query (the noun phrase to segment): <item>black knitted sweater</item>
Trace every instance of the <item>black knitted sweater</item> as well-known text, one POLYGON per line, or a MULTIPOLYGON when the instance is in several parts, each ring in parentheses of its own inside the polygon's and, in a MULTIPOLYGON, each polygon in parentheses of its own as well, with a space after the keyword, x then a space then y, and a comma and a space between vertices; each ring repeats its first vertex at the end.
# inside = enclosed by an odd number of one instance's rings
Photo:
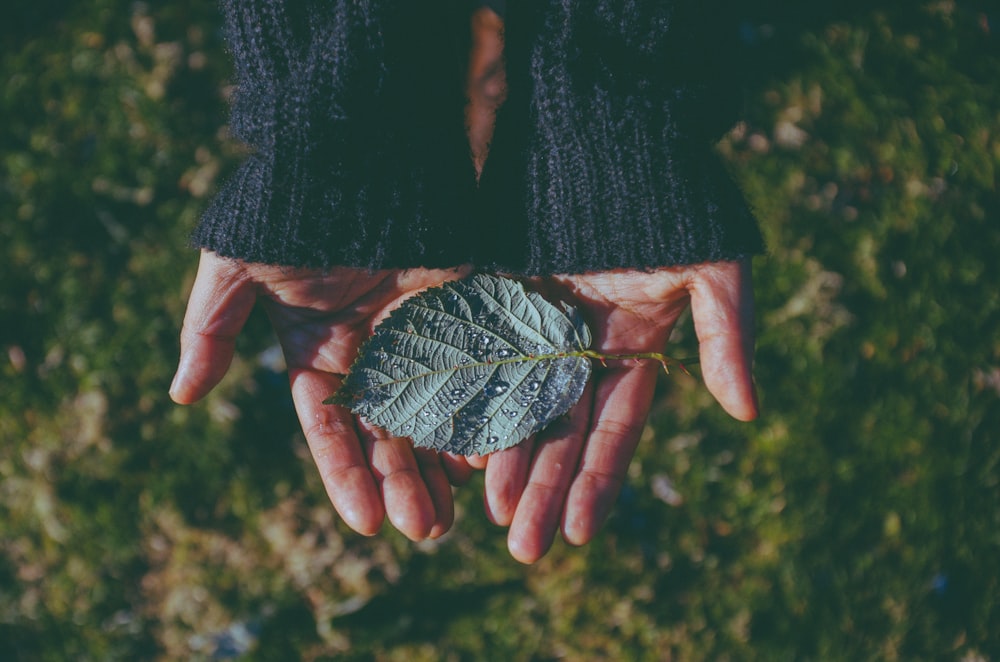
POLYGON ((505 45, 508 96, 498 115, 489 157, 477 184, 464 124, 465 88, 470 33, 468 0, 223 0, 228 39, 234 56, 237 89, 232 109, 231 132, 251 147, 251 155, 221 189, 193 235, 195 245, 250 262, 326 268, 337 265, 378 268, 475 264, 477 268, 525 274, 578 273, 625 267, 638 269, 741 258, 762 251, 761 236, 742 196, 711 149, 712 143, 734 120, 740 99, 719 41, 725 9, 711 0, 527 0, 506 2, 505 45))

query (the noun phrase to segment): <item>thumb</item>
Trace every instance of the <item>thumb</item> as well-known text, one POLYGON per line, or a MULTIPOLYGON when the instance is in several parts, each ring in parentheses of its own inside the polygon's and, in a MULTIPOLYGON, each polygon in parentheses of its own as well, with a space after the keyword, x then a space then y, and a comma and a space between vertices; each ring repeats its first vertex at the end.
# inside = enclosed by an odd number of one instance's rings
POLYGON ((689 285, 692 314, 699 343, 699 352, 703 375, 707 388, 730 415, 742 421, 754 420, 758 414, 758 402, 752 376, 752 364, 754 348, 754 322, 752 280, 749 259, 736 262, 720 262, 699 266, 689 285))
POLYGON ((256 289, 240 262, 223 258, 211 252, 202 251, 198 271, 189 300, 180 336, 181 349, 178 368, 170 388, 170 397, 179 404, 190 404, 204 397, 226 374, 234 354, 235 340, 252 310, 256 297, 256 289))

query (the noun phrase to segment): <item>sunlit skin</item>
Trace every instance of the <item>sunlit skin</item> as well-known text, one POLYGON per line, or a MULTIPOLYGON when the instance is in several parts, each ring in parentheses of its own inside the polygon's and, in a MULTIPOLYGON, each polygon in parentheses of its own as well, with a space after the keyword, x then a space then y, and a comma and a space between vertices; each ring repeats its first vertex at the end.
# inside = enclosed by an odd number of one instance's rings
POLYGON ((225 375, 233 355, 235 341, 256 302, 260 302, 268 314, 284 353, 297 415, 331 501, 346 523, 361 534, 370 535, 377 533, 386 514, 393 525, 412 540, 437 537, 450 528, 454 514, 450 483, 461 484, 470 477, 470 468, 463 458, 413 448, 407 440, 394 438, 354 417, 345 408, 321 404, 337 388, 359 349, 378 322, 407 297, 430 286, 468 274, 468 270, 415 270, 370 272, 343 268, 325 273, 237 262, 203 251, 182 329, 180 364, 170 392, 174 400, 182 404, 194 403, 208 393, 225 375))
MULTIPOLYGON (((510 527, 507 544, 514 558, 529 564, 544 556, 560 527, 565 541, 579 546, 590 541, 605 520, 619 492, 651 405, 658 363, 632 363, 599 367, 577 407, 534 439, 486 458, 472 458, 473 465, 486 468, 486 511, 494 523, 510 527)), ((729 414, 741 420, 753 420, 758 412, 751 374, 753 347, 753 311, 750 269, 747 263, 717 263, 645 273, 630 271, 558 276, 535 285, 577 305, 593 328, 595 349, 604 353, 662 352, 675 322, 690 303, 700 344, 705 383, 729 414)), ((487 158, 496 111, 506 96, 504 87, 502 19, 488 9, 481 9, 474 18, 473 46, 470 62, 470 102, 466 112, 471 149, 478 172, 487 158)))
MULTIPOLYGON (((606 518, 618 495, 651 406, 657 374, 661 367, 658 361, 627 361, 595 366, 594 378, 570 415, 525 443, 487 457, 485 505, 493 522, 509 526, 508 545, 513 557, 527 564, 538 560, 549 548, 558 529, 569 544, 581 545, 590 541, 606 518)), ((755 419, 758 409, 751 373, 753 346, 753 311, 749 264, 725 262, 645 273, 627 271, 552 277, 546 286, 564 291, 562 298, 578 305, 594 334, 593 348, 604 354, 664 351, 672 328, 689 304, 699 342, 701 370, 706 386, 728 413, 742 421, 755 419)))
POLYGON ((506 97, 506 84, 503 60, 503 20, 489 8, 481 8, 472 15, 472 42, 467 80, 466 126, 473 160, 477 173, 481 172, 487 156, 497 109, 506 97))
MULTIPOLYGON (((296 411, 332 504, 350 528, 368 536, 377 532, 385 519, 413 541, 442 535, 452 525, 454 516, 451 486, 467 482, 474 467, 486 469, 485 505, 491 520, 509 528, 508 546, 515 559, 530 564, 545 555, 558 531, 573 546, 588 543, 603 524, 620 490, 651 406, 659 362, 614 362, 598 367, 578 406, 531 441, 484 458, 463 458, 417 449, 406 439, 394 438, 354 417, 345 408, 321 404, 337 388, 360 346, 380 320, 407 297, 423 289, 470 273, 469 265, 449 270, 410 269, 373 272, 343 267, 327 272, 248 264, 203 252, 181 333, 181 357, 170 395, 180 404, 196 403, 224 377, 233 356, 235 339, 258 300, 267 311, 285 354, 296 411)), ((721 262, 643 272, 625 270, 579 275, 559 275, 533 281, 535 289, 578 305, 592 330, 595 350, 608 354, 664 351, 672 328, 689 304, 699 342, 700 365, 705 385, 728 413, 741 421, 756 418, 758 411, 751 374, 753 347, 753 306, 749 262, 721 262)), ((502 22, 486 8, 474 17, 467 117, 471 153, 478 169, 487 157, 496 107, 503 99, 502 22)))

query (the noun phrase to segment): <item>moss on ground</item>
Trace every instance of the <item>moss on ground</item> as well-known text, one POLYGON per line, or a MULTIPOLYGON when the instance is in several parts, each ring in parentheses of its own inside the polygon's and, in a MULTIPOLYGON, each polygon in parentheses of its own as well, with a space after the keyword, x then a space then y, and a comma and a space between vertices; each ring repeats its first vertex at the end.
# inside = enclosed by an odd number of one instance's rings
MULTIPOLYGON (((770 2, 743 2, 741 59, 748 63, 746 116, 718 145, 759 214, 770 252, 755 263, 759 318, 757 369, 764 415, 752 425, 728 421, 695 379, 666 378, 618 506, 597 540, 580 550, 559 543, 536 567, 521 567, 506 554, 504 535, 481 514, 481 480, 458 492, 459 519, 453 531, 438 542, 412 545, 390 531, 369 540, 346 531, 328 505, 296 426, 283 375, 273 369, 266 320, 253 318, 233 373, 203 405, 179 409, 166 399, 186 293, 197 261, 185 240, 212 190, 241 155, 223 131, 228 68, 214 2, 188 0, 150 4, 107 0, 16 2, 0 46, 0 173, 0 659, 241 659, 629 659, 1000 660, 1000 201, 1000 58, 996 9, 962 2, 848 4, 836 13, 781 12, 770 2)), ((689 323, 678 335, 679 356, 695 349, 689 323)))

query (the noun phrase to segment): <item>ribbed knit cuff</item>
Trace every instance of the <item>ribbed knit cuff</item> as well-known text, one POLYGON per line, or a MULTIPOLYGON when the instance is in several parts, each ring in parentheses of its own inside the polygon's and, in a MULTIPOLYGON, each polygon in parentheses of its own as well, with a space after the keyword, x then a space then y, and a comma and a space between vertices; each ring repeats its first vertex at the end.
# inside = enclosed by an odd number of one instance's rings
POLYGON ((193 236, 194 245, 247 261, 322 268, 339 265, 374 268, 454 265, 469 261, 467 228, 476 182, 464 129, 464 81, 469 39, 468 3, 458 0, 424 3, 378 0, 331 3, 269 0, 225 0, 227 30, 236 68, 237 90, 232 113, 232 132, 254 152, 223 186, 193 236))
POLYGON ((507 7, 505 56, 509 90, 477 191, 464 125, 465 78, 469 44, 469 5, 463 0, 417 3, 406 0, 301 1, 223 0, 237 77, 231 128, 254 152, 221 189, 192 238, 197 246, 251 262, 322 268, 339 265, 376 268, 453 266, 471 261, 481 268, 528 274, 575 273, 620 268, 647 268, 740 258, 762 251, 761 236, 741 194, 711 150, 711 141, 732 118, 734 95, 711 35, 712 9, 703 3, 536 0, 507 7))
POLYGON ((508 99, 499 112, 492 148, 479 185, 484 226, 490 228, 490 245, 480 244, 475 261, 503 270, 530 274, 587 272, 619 268, 649 268, 742 258, 763 251, 761 235, 743 197, 712 150, 712 144, 740 98, 706 61, 718 62, 711 38, 696 19, 706 14, 683 3, 663 2, 625 3, 607 0, 600 2, 541 2, 508 6, 506 25, 508 99))

